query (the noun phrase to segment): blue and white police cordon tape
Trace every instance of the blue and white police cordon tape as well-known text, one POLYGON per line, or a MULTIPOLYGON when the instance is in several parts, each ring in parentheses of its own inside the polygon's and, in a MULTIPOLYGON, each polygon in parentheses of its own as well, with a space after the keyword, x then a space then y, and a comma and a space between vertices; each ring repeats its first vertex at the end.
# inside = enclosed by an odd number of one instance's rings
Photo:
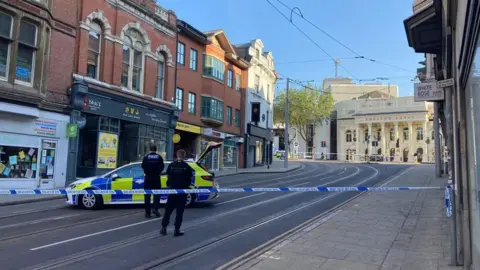
POLYGON ((129 190, 78 190, 56 189, 0 189, 0 195, 65 195, 69 194, 73 195, 92 194, 99 195, 103 194, 118 195, 133 195, 156 194, 183 194, 214 193, 232 193, 255 192, 344 192, 348 191, 352 192, 375 191, 395 191, 418 190, 422 190, 443 189, 443 187, 326 187, 321 186, 317 187, 291 187, 269 188, 218 188, 196 189, 165 189, 145 190, 141 189, 129 190))

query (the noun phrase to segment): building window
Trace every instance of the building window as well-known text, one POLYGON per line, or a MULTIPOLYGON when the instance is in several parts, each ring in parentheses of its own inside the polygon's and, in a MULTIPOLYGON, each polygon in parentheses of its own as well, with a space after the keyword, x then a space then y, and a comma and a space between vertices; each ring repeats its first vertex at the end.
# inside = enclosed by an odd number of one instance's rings
POLYGON ((255 49, 256 51, 256 58, 259 59, 260 57, 260 50, 259 49, 255 49))
POLYGON ((202 106, 201 115, 203 117, 205 117, 215 119, 223 122, 223 112, 224 104, 223 102, 213 98, 209 97, 202 97, 201 108, 202 106))
POLYGON ((190 67, 193 71, 197 71, 198 65, 197 66, 198 58, 198 53, 195 49, 191 49, 190 52, 190 67))
POLYGON ((175 94, 175 105, 176 105, 178 109, 183 111, 183 89, 179 88, 177 88, 175 94))
POLYGON ((403 134, 404 140, 409 140, 409 130, 408 128, 404 128, 403 130, 403 134))
POLYGON ((431 140, 434 140, 435 136, 435 132, 436 131, 432 130, 431 135, 431 140))
POLYGON ((235 125, 236 127, 240 127, 241 119, 240 110, 235 110, 235 125))
POLYGON ((258 94, 259 93, 259 89, 260 85, 259 87, 260 81, 260 77, 257 75, 255 75, 254 88, 258 94))
POLYGON ((228 87, 233 88, 233 71, 229 70, 228 69, 228 74, 227 83, 228 87))
POLYGON ((347 130, 346 133, 346 142, 352 142, 352 132, 349 130, 347 130))
POLYGON ((196 113, 196 94, 191 92, 189 92, 188 99, 188 113, 191 115, 195 115, 196 113))
POLYGON ((160 59, 158 63, 157 75, 156 90, 156 98, 163 99, 164 95, 163 94, 164 86, 165 66, 165 57, 161 54, 159 54, 160 59))
POLYGON ((232 119, 233 117, 232 112, 232 108, 228 106, 227 107, 226 115, 227 119, 227 123, 228 125, 232 125, 232 119))
POLYGON ((395 130, 396 129, 392 128, 390 130, 390 141, 394 141, 395 139, 395 130))
POLYGON ((241 90, 241 76, 240 74, 236 74, 236 90, 239 91, 241 90))
POLYGON ((382 138, 381 137, 382 130, 380 129, 378 129, 377 132, 377 136, 376 140, 379 141, 381 141, 382 138))
POLYGON ((25 180, 26 179, 36 179, 37 177, 38 170, 35 169, 40 161, 38 156, 39 152, 39 148, 35 147, 15 145, 0 144, 0 164, 2 164, 2 172, 0 175, 0 179, 4 178, 11 179, 25 180))
POLYGON ((144 52, 144 45, 145 41, 141 33, 134 29, 129 29, 125 35, 123 49, 122 81, 122 86, 130 90, 142 92, 143 88, 143 74, 144 52))
POLYGON ((101 29, 100 25, 93 21, 90 25, 89 38, 88 47, 87 70, 87 76, 95 79, 99 79, 100 67, 101 42, 101 29))
POLYGON ((365 138, 364 136, 366 142, 369 141, 370 137, 369 139, 369 132, 368 127, 366 130, 365 128, 364 134, 365 138))
POLYGON ((355 129, 353 132, 353 141, 356 142, 357 140, 357 134, 355 129))
POLYGON ((178 64, 184 65, 185 63, 185 46, 182 42, 178 42, 177 60, 178 64))
POLYGON ((0 13, 0 78, 4 79, 8 79, 8 75, 10 60, 10 54, 11 48, 12 38, 13 18, 5 13, 0 13))
POLYGON ((224 71, 225 67, 223 62, 213 56, 205 55, 204 72, 205 75, 214 77, 215 78, 221 81, 224 81, 224 71))
POLYGON ((424 133, 423 128, 419 127, 417 129, 417 141, 423 141, 424 139, 424 133))
POLYGON ((37 27, 33 24, 25 21, 21 21, 20 26, 20 30, 18 44, 18 50, 16 59, 15 78, 17 82, 24 83, 31 85, 33 84, 34 73, 36 53, 37 49, 36 47, 37 39, 37 27))

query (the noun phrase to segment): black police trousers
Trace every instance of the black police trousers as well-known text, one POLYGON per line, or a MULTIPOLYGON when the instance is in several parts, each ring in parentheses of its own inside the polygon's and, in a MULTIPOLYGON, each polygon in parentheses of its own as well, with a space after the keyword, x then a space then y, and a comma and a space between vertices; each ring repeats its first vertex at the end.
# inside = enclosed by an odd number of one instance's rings
POLYGON ((169 224, 171 215, 172 214, 174 209, 176 209, 175 228, 176 229, 180 229, 181 226, 183 221, 183 214, 185 209, 185 205, 187 200, 187 194, 170 194, 169 196, 168 194, 168 199, 166 204, 164 216, 162 222, 162 226, 166 228, 169 224))
MULTIPOLYGON (((151 194, 145 194, 144 196, 144 200, 145 214, 150 215, 152 210, 151 201, 151 194)), ((158 211, 160 204, 161 194, 156 194, 158 195, 153 195, 153 210, 158 211)), ((159 189, 161 188, 160 183, 156 184, 157 183, 147 183, 146 181, 144 189, 159 189)))

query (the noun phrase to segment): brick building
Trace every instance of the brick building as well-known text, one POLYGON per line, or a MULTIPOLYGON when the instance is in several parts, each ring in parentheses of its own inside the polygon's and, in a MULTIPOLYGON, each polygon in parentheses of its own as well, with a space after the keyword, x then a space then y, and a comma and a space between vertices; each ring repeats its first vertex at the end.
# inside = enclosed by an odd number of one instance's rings
POLYGON ((182 20, 178 22, 179 33, 177 51, 177 86, 174 99, 177 106, 182 112, 177 127, 176 133, 180 135, 180 142, 175 145, 179 148, 183 148, 193 156, 198 155, 206 146, 209 141, 223 142, 223 147, 215 150, 211 156, 204 161, 206 166, 214 170, 236 166, 243 167, 243 159, 237 159, 237 155, 243 156, 243 137, 244 130, 241 116, 243 111, 242 100, 242 90, 246 84, 248 64, 236 55, 234 49, 223 31, 219 30, 203 33, 182 20), (235 148, 238 143, 239 149, 235 148))
POLYGON ((79 2, 81 7, 78 29, 75 65, 73 76, 75 80, 72 87, 72 103, 73 109, 71 122, 78 123, 80 129, 79 136, 71 139, 70 151, 69 182, 77 176, 83 177, 100 174, 125 164, 140 160, 148 151, 149 143, 155 143, 159 152, 169 159, 173 156, 172 138, 178 114, 172 101, 175 87, 175 73, 177 30, 177 19, 175 14, 157 5, 154 0, 84 0, 79 2))
POLYGON ((53 188, 65 185, 65 174, 67 169, 68 143, 66 132, 69 121, 69 103, 67 91, 71 85, 75 43, 77 15, 76 0, 1 0, 0 5, 0 188, 53 188))

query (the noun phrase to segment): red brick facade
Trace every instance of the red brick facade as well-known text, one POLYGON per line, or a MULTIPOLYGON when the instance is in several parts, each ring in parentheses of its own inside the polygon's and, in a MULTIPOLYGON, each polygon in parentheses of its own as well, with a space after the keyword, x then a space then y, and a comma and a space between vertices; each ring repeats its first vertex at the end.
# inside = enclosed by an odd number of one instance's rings
POLYGON ((140 91, 133 91, 123 88, 128 91, 122 91, 122 95, 138 96, 138 92, 142 93, 146 98, 156 96, 158 63, 160 54, 165 60, 165 64, 163 100, 171 102, 173 96, 175 84, 175 68, 174 64, 176 60, 176 17, 174 13, 166 11, 156 5, 154 0, 140 1, 118 1, 119 5, 114 5, 115 1, 103 0, 83 0, 81 4, 81 15, 78 40, 78 49, 75 73, 87 77, 87 66, 90 24, 94 22, 101 27, 101 42, 97 80, 118 88, 122 88, 122 73, 124 37, 130 31, 135 31, 143 46, 143 54, 142 73, 140 81, 140 91))
POLYGON ((0 76, 0 98, 25 103, 50 111, 64 112, 68 111, 69 100, 67 92, 72 83, 72 75, 74 60, 77 13, 77 0, 46 0, 38 1, 16 0, 5 0, 0 2, 0 12, 11 18, 10 49, 8 54, 9 64, 1 69, 7 71, 4 77, 0 76), (26 68, 31 79, 30 83, 20 82, 16 79, 17 58, 19 39, 20 25, 23 21, 33 24, 36 30, 35 35, 35 53, 32 68, 26 68))

